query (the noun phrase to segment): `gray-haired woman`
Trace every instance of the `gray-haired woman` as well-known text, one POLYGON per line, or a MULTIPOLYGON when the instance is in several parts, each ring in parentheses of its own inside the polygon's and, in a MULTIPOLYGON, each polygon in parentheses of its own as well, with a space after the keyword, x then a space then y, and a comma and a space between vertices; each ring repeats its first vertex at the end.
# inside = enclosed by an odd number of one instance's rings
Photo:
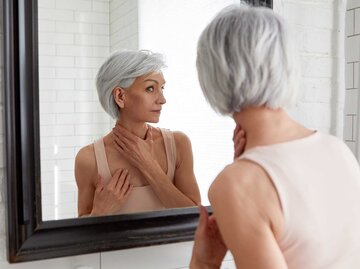
POLYGON ((209 190, 209 197, 214 213, 210 218, 204 208, 200 208, 200 221, 195 237, 191 268, 219 268, 227 250, 231 251, 237 267, 246 269, 263 268, 271 269, 294 268, 318 269, 323 268, 360 268, 360 171, 358 163, 346 145, 338 138, 307 128, 290 118, 284 109, 294 103, 298 81, 295 61, 284 23, 281 18, 267 8, 241 7, 227 7, 205 28, 198 43, 197 64, 199 80, 205 97, 215 110, 225 115, 230 115, 246 133, 245 151, 218 175, 209 190))
POLYGON ((84 147, 78 152, 75 162, 75 175, 78 188, 78 216, 94 216, 112 214, 140 212, 169 208, 193 206, 200 202, 200 195, 193 170, 193 159, 190 139, 183 132, 175 132, 165 129, 151 127, 148 123, 158 123, 162 107, 166 101, 163 93, 165 82, 161 69, 165 66, 161 55, 147 51, 120 51, 113 54, 106 60, 98 71, 96 84, 100 102, 106 112, 118 121, 111 132, 93 143, 84 147))

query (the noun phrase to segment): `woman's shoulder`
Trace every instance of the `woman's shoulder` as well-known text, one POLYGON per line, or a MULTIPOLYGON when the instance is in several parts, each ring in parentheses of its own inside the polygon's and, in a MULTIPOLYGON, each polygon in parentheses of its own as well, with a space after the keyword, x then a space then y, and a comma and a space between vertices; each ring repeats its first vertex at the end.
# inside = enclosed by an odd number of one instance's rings
POLYGON ((81 179, 82 178, 86 178, 93 177, 93 175, 97 175, 97 167, 93 144, 88 144, 90 145, 85 146, 79 150, 75 158, 75 176, 77 180, 81 179))
POLYGON ((157 133, 153 133, 153 137, 155 134, 155 138, 158 137, 162 137, 161 132, 167 132, 172 134, 176 147, 176 148, 181 147, 188 145, 191 145, 191 143, 190 139, 184 132, 180 131, 173 131, 169 129, 165 128, 156 128, 157 133))
POLYGON ((280 235, 283 227, 283 218, 280 203, 277 192, 273 185, 269 176, 258 164, 245 160, 238 160, 224 168, 211 185, 208 192, 209 200, 212 206, 219 207, 226 211, 235 208, 241 213, 243 217, 252 219, 256 216, 273 225, 273 232, 276 237, 280 235), (252 208, 252 210, 247 209, 252 208))
POLYGON ((94 144, 90 144, 81 148, 78 152, 75 159, 75 162, 80 164, 84 164, 93 159, 95 159, 94 150, 94 144))
POLYGON ((260 166, 250 161, 246 160, 240 160, 235 161, 224 168, 218 175, 210 187, 210 190, 223 185, 227 186, 228 185, 243 185, 242 187, 250 187, 250 184, 253 182, 252 179, 254 176, 258 176, 260 171, 262 170, 260 166))
POLYGON ((237 197, 241 200, 243 199, 248 201, 262 199, 267 192, 272 190, 272 186, 270 178, 264 170, 257 164, 251 161, 245 160, 236 160, 231 164, 227 165, 218 175, 209 188, 208 195, 210 199, 218 197, 237 197))
POLYGON ((191 142, 190 139, 184 132, 180 131, 171 131, 173 135, 176 145, 188 145, 190 144, 191 146, 191 142))
POLYGON ((190 141, 189 137, 183 132, 181 131, 172 131, 173 134, 175 139, 179 140, 180 141, 190 141))
POLYGON ((166 130, 171 133, 174 139, 174 142, 176 150, 176 167, 179 167, 181 163, 182 163, 184 159, 192 160, 192 148, 190 139, 184 132, 180 131, 174 131, 166 130))
POLYGON ((174 139, 176 149, 179 160, 183 157, 185 156, 188 157, 190 153, 192 156, 192 150, 191 141, 189 137, 183 132, 179 131, 172 131, 172 132, 174 139))

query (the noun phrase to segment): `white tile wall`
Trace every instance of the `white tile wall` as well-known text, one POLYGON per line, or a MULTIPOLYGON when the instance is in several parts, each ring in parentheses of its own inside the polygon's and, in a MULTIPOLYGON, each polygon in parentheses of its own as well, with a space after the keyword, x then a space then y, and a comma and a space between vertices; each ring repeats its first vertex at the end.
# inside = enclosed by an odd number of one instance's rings
POLYGON ((355 13, 354 28, 354 34, 358 35, 359 33, 360 35, 360 14, 359 3, 356 9, 355 8, 355 13))
POLYGON ((359 83, 360 73, 359 69, 360 63, 360 0, 349 0, 347 4, 346 19, 346 28, 345 53, 346 67, 345 74, 346 88, 345 107, 344 138, 346 143, 355 154, 358 154, 359 134, 357 127, 359 108, 359 83))
POLYGON ((351 9, 358 8, 359 6, 359 0, 347 0, 347 9, 351 9))
POLYGON ((110 50, 109 23, 109 1, 83 0, 39 0, 39 32, 40 104, 42 179, 43 207, 43 219, 50 219, 77 217, 77 190, 73 173, 74 157, 81 146, 92 142, 92 140, 106 133, 110 128, 110 118, 104 113, 97 100, 94 78, 99 66, 108 55, 110 50), (69 172, 66 179, 72 183, 65 183, 61 177, 65 172, 69 172), (55 194, 54 190, 59 190, 60 194, 55 194), (101 118, 97 114, 102 114, 101 118))
MULTIPOLYGON (((192 242, 126 250, 70 257, 10 265, 6 261, 5 226, 4 164, 0 153, 0 269, 45 269, 49 268, 58 269, 84 268, 101 269, 120 268, 119 263, 127 266, 121 268, 160 268, 173 269, 187 268, 192 242)), ((309 58, 320 56, 323 62, 328 54, 331 58, 332 50, 329 50, 329 33, 332 29, 332 13, 336 6, 331 6, 330 1, 310 1, 274 0, 275 11, 281 14, 288 14, 287 19, 291 21, 291 26, 301 32, 301 38, 298 42, 303 53, 302 64, 309 67, 309 58), (319 38, 314 40, 318 33, 319 38)), ((302 86, 304 93, 299 115, 303 113, 299 118, 306 124, 329 132, 329 125, 332 120, 329 116, 325 116, 325 124, 321 123, 321 118, 314 121, 311 119, 312 115, 329 114, 331 96, 332 80, 328 78, 329 68, 323 64, 319 64, 317 69, 313 69, 313 73, 304 78, 302 86)), ((85 68, 76 67, 70 48, 67 53, 64 45, 54 44, 41 44, 41 68, 40 77, 47 79, 73 79, 75 82, 80 79, 91 79, 94 75, 95 71, 93 67, 85 68)), ((62 11, 56 13, 53 9, 63 1, 47 0, 39 0, 39 7, 44 11, 40 13, 40 20, 50 22, 50 26, 43 26, 41 31, 45 32, 57 26, 63 29, 62 33, 78 34, 82 24, 87 25, 87 21, 75 20, 75 12, 68 7, 62 11), (58 23, 78 23, 79 26, 73 25, 74 32, 70 32, 58 23)), ((95 123, 102 124, 107 118, 103 113, 97 112, 76 114, 77 116, 71 113, 43 113, 41 117, 41 124, 45 126, 58 124, 71 125, 78 123, 91 125, 95 123)), ((67 136, 59 137, 44 137, 41 142, 43 152, 49 156, 49 167, 52 167, 54 161, 52 156, 53 144, 57 144, 59 153, 64 158, 71 154, 71 148, 78 150, 80 146, 93 138, 83 135, 76 137, 67 136)), ((96 11, 86 11, 85 15, 93 12, 93 16, 103 11, 108 0, 103 1, 89 0, 83 2, 92 2, 92 8, 96 7, 96 11)), ((73 183, 72 173, 67 170, 63 170, 58 173, 60 183, 73 183)), ((95 35, 102 34, 106 35, 110 33, 103 31, 105 23, 88 23, 92 25, 92 33, 95 35)), ((54 187, 54 171, 50 170, 43 173, 45 182, 50 189, 54 187)), ((348 9, 354 9, 359 6, 359 0, 348 0, 348 9)), ((230 256, 221 268, 235 268, 230 256)), ((98 57, 94 51, 101 51, 104 47, 93 46, 93 55, 81 55, 85 57, 98 57)), ((353 129, 345 129, 345 139, 353 139, 353 129)), ((67 193, 63 198, 65 203, 72 199, 71 194, 67 193)), ((345 117, 345 122, 354 122, 353 115, 345 117)), ((122 1, 113 1, 115 8, 121 6, 122 1)), ((355 148, 355 142, 348 140, 349 148, 355 148)), ((44 199, 51 203, 53 196, 47 195, 44 199)), ((4 131, 0 125, 0 137, 2 141, 4 131)), ((51 90, 46 90, 51 101, 51 90)), ((0 71, 4 70, 3 65, 0 61, 0 71)), ((0 152, 3 152, 3 146, 0 142, 0 152)), ((84 31, 89 31, 88 26, 84 26, 84 31)), ((67 185, 60 185, 65 189, 70 187, 67 185)), ((333 63, 327 60, 328 65, 333 63)), ((0 31, 0 39, 3 35, 0 31)), ((2 112, 2 100, 0 106, 2 112)), ((91 33, 83 32, 87 35, 91 33)))
POLYGON ((111 52, 121 49, 127 49, 134 50, 138 49, 139 36, 138 19, 139 12, 138 9, 138 1, 128 0, 110 0, 110 48, 111 52))
MULTIPOLYGON (((192 242, 183 242, 185 243, 170 244, 151 247, 138 248, 122 251, 118 251, 103 253, 101 254, 102 260, 102 268, 111 269, 125 268, 138 269, 165 269, 172 268, 183 269, 188 268, 192 250, 192 242), (141 256, 141 260, 137 258, 141 256)), ((229 269, 236 268, 233 261, 233 256, 228 252, 220 269, 229 269)))

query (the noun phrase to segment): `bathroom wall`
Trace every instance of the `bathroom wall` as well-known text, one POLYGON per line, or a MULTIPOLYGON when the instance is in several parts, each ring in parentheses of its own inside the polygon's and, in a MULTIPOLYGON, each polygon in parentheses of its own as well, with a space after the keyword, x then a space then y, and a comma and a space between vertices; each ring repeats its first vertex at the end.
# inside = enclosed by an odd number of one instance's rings
POLYGON ((138 49, 139 36, 138 15, 138 1, 128 0, 110 0, 110 23, 110 51, 112 52, 118 49, 125 48, 132 50, 138 49))
MULTIPOLYGON (((284 16, 294 30, 301 53, 301 60, 303 71, 303 81, 301 89, 303 93, 299 107, 291 113, 308 126, 328 132, 336 133, 338 128, 343 129, 341 121, 334 119, 338 116, 333 112, 333 107, 337 105, 335 97, 340 96, 341 91, 345 96, 345 86, 341 88, 345 81, 334 79, 335 64, 340 56, 340 61, 345 61, 338 53, 334 44, 334 33, 342 34, 336 22, 336 16, 342 1, 316 0, 309 1, 305 0, 274 0, 274 10, 284 16)), ((6 262, 5 196, 4 183, 5 185, 3 157, 0 157, 0 269, 45 269, 50 268, 54 269, 81 268, 85 269, 140 268, 175 269, 186 268, 190 257, 192 242, 174 244, 110 252, 85 255, 10 265, 6 262)), ((222 268, 235 268, 229 255, 222 268)), ((3 138, 4 129, 0 127, 0 137, 3 138)), ((0 151, 3 152, 3 143, 1 138, 0 145, 0 151)), ((1 60, 0 66, 2 71, 3 65, 1 60)), ((352 0, 353 4, 359 0, 352 0)), ((2 103, 1 99, 0 106, 2 111, 2 103)), ((45 0, 50 3, 55 1, 45 0)))
POLYGON ((299 89, 299 102, 297 107, 290 113, 297 119, 308 127, 337 135, 341 138, 343 130, 343 113, 340 122, 338 119, 338 110, 343 108, 337 102, 341 102, 341 98, 344 90, 343 85, 343 78, 339 77, 338 67, 341 67, 339 59, 343 59, 343 51, 339 53, 337 41, 342 38, 343 30, 339 28, 338 16, 337 12, 342 8, 344 1, 294 1, 290 0, 288 1, 274 1, 274 10, 285 18, 290 24, 290 28, 297 47, 300 53, 302 80, 299 89))
POLYGON ((40 99, 41 154, 42 210, 44 220, 60 219, 77 217, 77 189, 74 176, 74 159, 79 149, 84 145, 92 143, 95 139, 111 130, 113 121, 100 106, 95 88, 95 77, 99 66, 111 52, 119 48, 138 49, 138 20, 137 1, 129 0, 79 0, 73 1, 51 0, 39 0, 39 65, 40 99))
POLYGON ((358 160, 360 156, 359 152, 360 148, 358 145, 360 132, 358 131, 359 125, 359 91, 360 69, 360 0, 349 0, 347 4, 346 19, 346 38, 345 42, 346 52, 346 69, 345 76, 346 88, 345 111, 345 115, 344 138, 346 143, 358 158, 358 160))
POLYGON ((84 145, 91 143, 102 134, 110 130, 110 119, 100 106, 96 92, 94 78, 99 66, 109 54, 110 47, 109 26, 109 0, 76 0, 39 0, 39 71, 40 93, 40 123, 42 200, 42 210, 44 220, 52 219, 71 218, 77 216, 77 189, 74 177, 74 159, 79 149, 84 145))

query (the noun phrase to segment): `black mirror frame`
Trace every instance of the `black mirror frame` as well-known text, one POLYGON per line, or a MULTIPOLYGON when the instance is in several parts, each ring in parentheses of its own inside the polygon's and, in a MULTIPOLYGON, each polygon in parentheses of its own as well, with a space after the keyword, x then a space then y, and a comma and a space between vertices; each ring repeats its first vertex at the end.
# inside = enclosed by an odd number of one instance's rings
MULTIPOLYGON (((69 219, 54 221, 41 221, 40 161, 38 67, 37 0, 3 0, 4 66, 4 111, 5 145, 5 176, 7 184, 7 231, 8 259, 10 263, 20 262, 82 254, 121 249, 194 240, 193 239, 198 219, 198 208, 183 208, 147 213, 109 216, 97 218, 89 218, 69 219)), ((249 2, 255 5, 267 6, 272 8, 272 0, 253 0, 249 2)))

